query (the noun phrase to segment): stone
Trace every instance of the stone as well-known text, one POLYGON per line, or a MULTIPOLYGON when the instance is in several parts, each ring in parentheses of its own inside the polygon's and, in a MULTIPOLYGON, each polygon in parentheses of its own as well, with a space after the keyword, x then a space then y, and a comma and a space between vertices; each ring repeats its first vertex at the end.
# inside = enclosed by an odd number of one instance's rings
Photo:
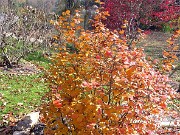
POLYGON ((38 125, 37 123, 31 131, 31 134, 34 135, 44 135, 44 131, 45 125, 42 123, 38 123, 38 125))
POLYGON ((27 115, 21 120, 20 120, 14 128, 14 131, 27 131, 34 127, 34 125, 38 123, 39 117, 39 112, 33 112, 31 113, 30 113, 27 115))
POLYGON ((162 121, 161 123, 160 121, 160 126, 163 127, 176 127, 174 123, 175 122, 169 121, 162 121))
POLYGON ((16 131, 12 134, 15 135, 29 135, 31 133, 28 131, 16 131))
POLYGON ((30 113, 26 116, 30 116, 30 118, 32 122, 31 123, 31 127, 32 127, 36 124, 38 123, 40 115, 40 112, 33 112, 31 113, 30 113))

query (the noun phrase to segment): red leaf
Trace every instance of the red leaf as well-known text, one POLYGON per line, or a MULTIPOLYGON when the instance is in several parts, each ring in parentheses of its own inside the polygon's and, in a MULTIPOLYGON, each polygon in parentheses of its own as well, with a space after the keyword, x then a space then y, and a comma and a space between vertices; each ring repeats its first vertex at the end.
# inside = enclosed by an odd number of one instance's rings
POLYGON ((56 108, 61 108, 62 107, 62 103, 60 103, 60 100, 55 100, 54 99, 53 104, 56 108))

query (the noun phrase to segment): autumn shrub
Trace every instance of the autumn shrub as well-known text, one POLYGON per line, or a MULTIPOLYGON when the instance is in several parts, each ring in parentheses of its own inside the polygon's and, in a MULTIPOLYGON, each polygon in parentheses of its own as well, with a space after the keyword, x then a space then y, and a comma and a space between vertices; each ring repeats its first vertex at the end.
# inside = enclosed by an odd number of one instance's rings
POLYGON ((46 125, 45 134, 49 135, 58 134, 56 135, 66 134, 70 134, 74 135, 79 134, 85 135, 92 134, 96 135, 101 134, 105 134, 109 135, 116 134, 128 135, 133 134, 157 134, 159 127, 160 129, 157 116, 164 116, 169 113, 167 108, 167 104, 170 99, 174 97, 174 91, 169 84, 169 78, 154 69, 152 65, 145 59, 145 55, 143 49, 134 47, 129 49, 128 45, 122 31, 111 31, 100 21, 107 18, 108 12, 99 12, 95 18, 94 25, 95 30, 85 31, 78 25, 82 21, 77 10, 74 17, 70 16, 70 11, 65 11, 58 21, 53 22, 60 34, 54 38, 61 41, 62 48, 61 46, 59 53, 55 55, 52 59, 53 64, 51 66, 47 76, 48 81, 52 90, 45 96, 49 98, 49 102, 44 104, 41 111, 43 115, 42 120, 46 125), (71 45, 74 50, 73 52, 68 49, 67 45, 71 45))

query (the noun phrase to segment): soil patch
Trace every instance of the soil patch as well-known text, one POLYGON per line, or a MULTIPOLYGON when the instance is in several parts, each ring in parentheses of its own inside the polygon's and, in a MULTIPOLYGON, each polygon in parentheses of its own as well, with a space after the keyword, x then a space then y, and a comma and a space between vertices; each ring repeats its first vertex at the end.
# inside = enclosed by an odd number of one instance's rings
POLYGON ((9 69, 11 68, 1 67, 0 68, 0 72, 4 73, 2 74, 18 75, 30 75, 38 73, 42 70, 38 69, 38 67, 30 62, 26 61, 25 61, 23 62, 18 65, 14 65, 13 68, 9 69))

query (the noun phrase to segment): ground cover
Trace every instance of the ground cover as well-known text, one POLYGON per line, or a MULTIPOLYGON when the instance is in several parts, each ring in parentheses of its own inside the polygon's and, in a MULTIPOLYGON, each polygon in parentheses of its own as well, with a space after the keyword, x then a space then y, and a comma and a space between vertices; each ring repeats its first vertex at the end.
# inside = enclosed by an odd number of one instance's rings
POLYGON ((42 70, 48 68, 49 62, 50 61, 41 54, 43 53, 38 53, 36 52, 32 54, 27 56, 21 63, 18 67, 14 67, 13 69, 0 68, 0 124, 7 122, 11 119, 10 115, 17 118, 17 119, 23 116, 23 115, 35 110, 37 111, 41 103, 41 99, 44 94, 48 91, 48 88, 43 77, 45 72, 42 70))

